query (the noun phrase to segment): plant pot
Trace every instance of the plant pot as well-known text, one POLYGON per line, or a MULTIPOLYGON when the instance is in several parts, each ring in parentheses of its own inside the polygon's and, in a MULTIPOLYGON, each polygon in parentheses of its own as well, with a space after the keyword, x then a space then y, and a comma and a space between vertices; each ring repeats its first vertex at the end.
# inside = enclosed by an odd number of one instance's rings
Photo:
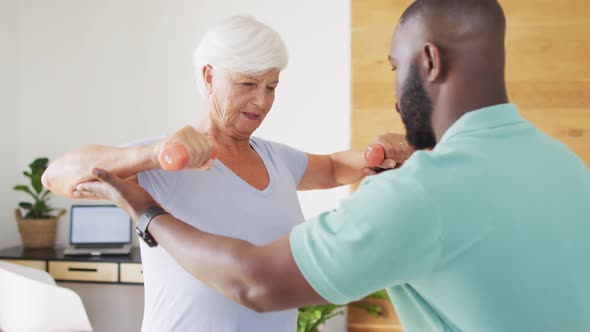
POLYGON ((51 248, 54 246, 55 242, 57 227, 57 223, 60 217, 65 214, 66 210, 62 209, 58 211, 58 213, 54 218, 44 219, 29 219, 22 216, 20 209, 16 208, 15 211, 15 215, 24 248, 51 248))

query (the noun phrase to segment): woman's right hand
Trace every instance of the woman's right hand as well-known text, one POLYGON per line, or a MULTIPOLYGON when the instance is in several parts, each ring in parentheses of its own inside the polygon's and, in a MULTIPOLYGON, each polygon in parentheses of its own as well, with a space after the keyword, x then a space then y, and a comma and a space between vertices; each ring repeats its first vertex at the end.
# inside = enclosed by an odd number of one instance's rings
POLYGON ((186 126, 154 146, 154 159, 161 168, 166 170, 195 169, 207 170, 211 168, 214 162, 215 142, 209 137, 199 132, 191 126, 186 126), (176 158, 183 158, 183 153, 187 154, 186 161, 180 161, 176 158))

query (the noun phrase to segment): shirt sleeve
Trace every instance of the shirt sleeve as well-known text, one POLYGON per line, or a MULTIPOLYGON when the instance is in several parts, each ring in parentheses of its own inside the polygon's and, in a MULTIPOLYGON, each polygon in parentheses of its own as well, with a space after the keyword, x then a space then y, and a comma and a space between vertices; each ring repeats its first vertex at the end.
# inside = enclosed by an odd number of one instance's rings
POLYGON ((290 234, 290 243, 292 252, 299 269, 310 284, 322 297, 333 303, 342 304, 357 300, 375 291, 408 282, 430 272, 435 265, 440 254, 440 230, 437 209, 427 193, 417 181, 400 170, 387 172, 369 178, 336 210, 323 213, 317 217, 295 227, 290 234))
POLYGON ((162 170, 151 170, 138 173, 138 181, 140 186, 153 196, 153 198, 161 204, 165 204, 170 196, 177 184, 178 176, 162 170))

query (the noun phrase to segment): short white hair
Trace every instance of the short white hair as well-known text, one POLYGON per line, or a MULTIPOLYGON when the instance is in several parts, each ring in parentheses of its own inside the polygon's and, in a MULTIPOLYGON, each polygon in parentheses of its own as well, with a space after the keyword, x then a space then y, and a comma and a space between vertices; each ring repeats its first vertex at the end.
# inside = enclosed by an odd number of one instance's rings
POLYGON ((224 20, 208 29, 194 53, 194 61, 197 85, 201 93, 206 97, 207 93, 202 73, 203 67, 210 65, 216 69, 223 69, 233 72, 254 75, 260 74, 272 69, 284 69, 288 62, 288 57, 286 47, 278 33, 273 29, 249 16, 243 15, 237 15, 224 20))

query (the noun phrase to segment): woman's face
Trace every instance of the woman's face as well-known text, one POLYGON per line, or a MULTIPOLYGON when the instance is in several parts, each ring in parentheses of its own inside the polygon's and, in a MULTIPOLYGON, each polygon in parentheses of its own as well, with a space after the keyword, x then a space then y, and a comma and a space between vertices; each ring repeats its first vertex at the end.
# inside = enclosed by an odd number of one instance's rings
POLYGON ((257 75, 251 75, 236 73, 224 70, 214 70, 209 66, 204 68, 205 81, 209 92, 209 101, 211 119, 216 128, 226 135, 236 138, 248 138, 260 125, 270 110, 274 101, 275 90, 279 82, 279 69, 273 69, 257 75))

